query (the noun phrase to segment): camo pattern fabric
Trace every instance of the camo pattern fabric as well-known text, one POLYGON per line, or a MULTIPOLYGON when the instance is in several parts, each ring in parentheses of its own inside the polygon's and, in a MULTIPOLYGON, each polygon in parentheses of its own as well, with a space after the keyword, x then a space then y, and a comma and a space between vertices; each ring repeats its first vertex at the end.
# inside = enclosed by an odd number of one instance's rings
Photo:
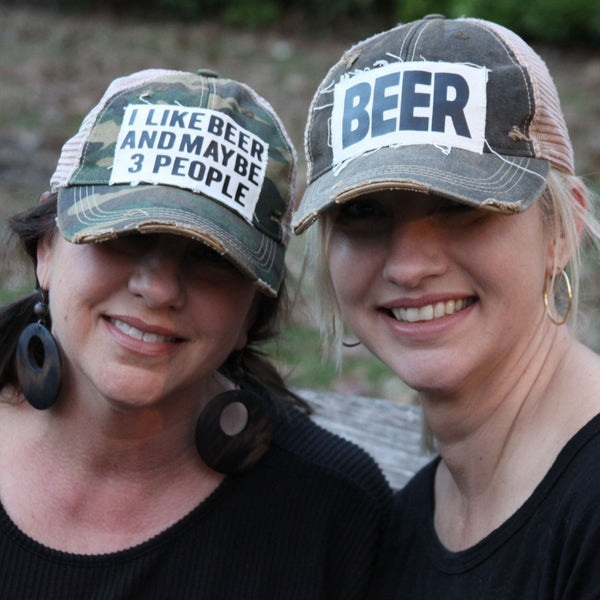
POLYGON ((114 80, 98 104, 85 119, 78 133, 65 144, 56 171, 51 180, 51 190, 59 192, 59 226, 66 239, 79 243, 106 239, 131 229, 183 232, 213 245, 219 251, 230 256, 243 271, 252 273, 271 291, 276 290, 283 275, 283 259, 290 232, 291 202, 294 192, 296 153, 279 118, 267 101, 246 85, 208 73, 193 74, 178 71, 149 70, 114 80), (215 209, 216 204, 229 210, 215 209))

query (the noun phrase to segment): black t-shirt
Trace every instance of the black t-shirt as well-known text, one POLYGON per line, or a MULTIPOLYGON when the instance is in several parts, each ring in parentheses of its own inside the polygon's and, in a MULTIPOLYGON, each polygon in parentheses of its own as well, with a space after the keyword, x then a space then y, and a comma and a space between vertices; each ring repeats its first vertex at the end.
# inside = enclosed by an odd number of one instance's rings
POLYGON ((434 474, 438 458, 419 472, 395 498, 392 525, 384 548, 376 577, 377 592, 373 592, 373 598, 379 600, 472 600, 600 600, 600 414, 582 428, 566 445, 545 477, 525 503, 503 524, 474 546, 459 552, 450 552, 441 545, 433 527, 434 495, 434 474))
POLYGON ((294 409, 289 409, 281 419, 271 448, 259 463, 244 474, 227 478, 214 493, 180 521, 152 539, 130 549, 110 554, 88 556, 59 552, 40 545, 22 533, 0 506, 0 599, 5 600, 253 600, 365 599, 369 597, 367 589, 383 530, 389 518, 391 491, 374 461, 359 448, 325 431, 294 409))

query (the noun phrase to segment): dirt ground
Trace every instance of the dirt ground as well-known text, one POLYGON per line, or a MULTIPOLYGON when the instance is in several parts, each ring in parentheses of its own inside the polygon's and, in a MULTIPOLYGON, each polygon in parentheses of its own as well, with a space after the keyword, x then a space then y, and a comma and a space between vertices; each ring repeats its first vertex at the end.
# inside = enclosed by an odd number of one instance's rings
MULTIPOLYGON (((282 30, 235 30, 210 22, 191 23, 145 22, 101 15, 67 16, 39 9, 9 8, 0 6, 0 244, 5 217, 17 209, 33 204, 47 187, 62 145, 77 129, 82 118, 98 100, 111 79, 145 68, 158 67, 195 71, 200 68, 210 68, 225 76, 245 81, 270 101, 286 125, 299 153, 298 189, 303 189, 305 169, 302 147, 304 121, 312 95, 329 68, 352 43, 376 32, 367 30, 321 32, 317 34, 291 33, 293 26, 282 30)), ((547 62, 555 78, 575 147, 578 171, 598 189, 600 180, 600 55, 579 50, 542 47, 537 49, 547 62)), ((13 274, 10 256, 0 260, 0 283, 5 285, 13 274)))

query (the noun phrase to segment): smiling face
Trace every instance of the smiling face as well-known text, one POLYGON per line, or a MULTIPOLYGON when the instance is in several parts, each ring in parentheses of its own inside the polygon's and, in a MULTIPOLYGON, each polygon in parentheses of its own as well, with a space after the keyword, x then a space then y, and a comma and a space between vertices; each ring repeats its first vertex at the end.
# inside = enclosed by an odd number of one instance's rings
POLYGON ((96 393, 118 405, 143 405, 167 399, 188 399, 197 404, 204 382, 225 360, 232 350, 244 348, 247 330, 252 324, 256 287, 226 260, 204 245, 185 237, 162 234, 132 235, 106 242, 77 245, 67 242, 58 234, 40 243, 38 250, 38 277, 42 287, 49 290, 53 332, 66 359, 63 391, 87 398, 96 393))
POLYGON ((344 318, 363 344, 392 369, 409 385, 417 390, 455 393, 494 377, 502 366, 514 363, 534 338, 544 318, 542 295, 545 276, 550 266, 549 238, 538 205, 517 215, 504 215, 472 208, 432 196, 409 191, 390 191, 358 198, 332 209, 327 217, 331 226, 327 259, 333 285, 344 318))

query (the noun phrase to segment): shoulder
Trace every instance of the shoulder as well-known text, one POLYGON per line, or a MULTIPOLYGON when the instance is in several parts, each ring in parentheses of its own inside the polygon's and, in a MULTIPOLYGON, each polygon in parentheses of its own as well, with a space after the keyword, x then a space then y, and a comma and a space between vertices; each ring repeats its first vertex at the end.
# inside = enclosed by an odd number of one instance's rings
POLYGON ((392 547, 404 544, 406 540, 418 534, 423 526, 433 519, 434 485, 435 471, 440 459, 436 457, 417 472, 407 483, 404 487, 395 494, 393 500, 391 517, 388 529, 386 545, 392 547))
POLYGON ((565 446, 557 458, 547 478, 547 484, 556 500, 556 504, 564 510, 589 513, 586 518, 592 518, 600 524, 600 512, 596 509, 600 503, 600 462, 598 458, 600 454, 600 414, 598 414, 576 433, 565 446))
POLYGON ((591 484, 591 489, 600 489, 600 462, 598 458, 600 451, 600 414, 597 414, 576 433, 568 442, 559 454, 553 467, 558 479, 566 477, 572 478, 581 478, 591 484))
POLYGON ((303 472, 313 480, 343 489, 352 489, 370 497, 372 502, 386 506, 391 500, 391 489, 381 469, 370 455, 357 445, 325 429, 316 423, 308 416, 293 407, 285 407, 279 416, 274 436, 273 445, 280 459, 299 473, 303 472))

